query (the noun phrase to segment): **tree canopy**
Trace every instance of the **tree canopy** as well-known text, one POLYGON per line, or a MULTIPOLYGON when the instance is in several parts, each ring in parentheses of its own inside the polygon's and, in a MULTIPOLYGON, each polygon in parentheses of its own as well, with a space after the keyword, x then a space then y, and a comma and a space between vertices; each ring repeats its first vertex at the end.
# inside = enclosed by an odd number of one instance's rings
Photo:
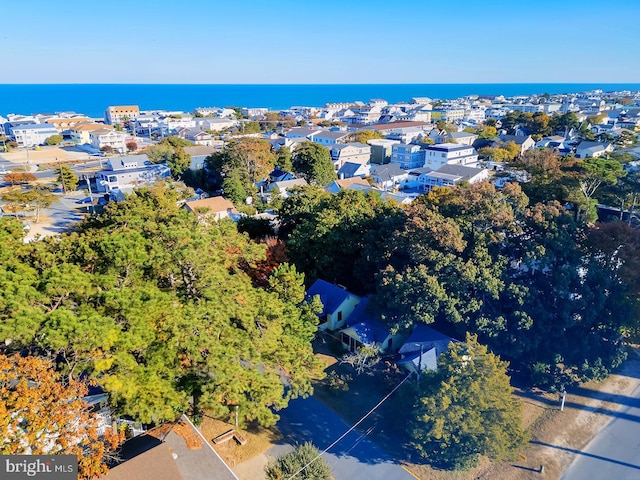
POLYGON ((468 335, 465 342, 451 344, 448 350, 439 356, 437 371, 424 375, 418 385, 410 430, 414 446, 421 456, 435 465, 446 468, 465 469, 475 466, 480 455, 485 455, 492 459, 501 460, 512 458, 525 442, 526 435, 521 426, 522 404, 514 395, 507 373, 507 364, 488 351, 486 346, 479 344, 475 336, 468 335))
POLYGON ((123 438, 119 433, 107 428, 103 434, 97 433, 101 420, 82 399, 88 392, 87 384, 74 380, 63 382, 50 360, 33 356, 23 357, 19 354, 9 355, 0 354, 0 430, 2 434, 0 454, 25 455, 66 454, 78 456, 79 478, 89 480, 107 472, 106 456, 113 453, 123 438))
MULTIPOLYGON (((586 225, 577 221, 574 214, 557 201, 531 202, 519 185, 509 183, 499 190, 486 181, 477 184, 435 189, 403 208, 384 202, 376 195, 345 191, 331 196, 312 186, 295 191, 282 203, 280 235, 286 242, 291 260, 312 281, 317 277, 342 285, 361 295, 371 294, 375 311, 392 329, 409 331, 420 323, 436 324, 464 336, 465 332, 477 333, 482 342, 509 360, 535 384, 558 388, 591 378, 602 378, 625 358, 619 338, 634 325, 629 299, 631 286, 619 276, 619 272, 585 241, 586 225)), ((527 156, 531 168, 540 170, 541 178, 565 167, 555 155, 527 156)), ((611 252, 619 245, 611 238, 611 252)))
POLYGON ((61 164, 53 170, 57 174, 56 183, 61 186, 65 194, 69 192, 77 189, 79 182, 77 175, 73 171, 70 166, 61 164))
POLYGON ((62 142, 63 140, 63 136, 58 134, 49 137, 45 139, 45 144, 48 145, 56 145, 62 142))
POLYGON ((293 164, 294 170, 311 184, 315 184, 320 186, 324 186, 337 179, 337 175, 328 150, 321 145, 313 142, 308 141, 300 144, 293 153, 293 164))
POLYGON ((322 458, 316 458, 320 453, 316 447, 309 442, 297 446, 293 451, 280 456, 276 460, 265 467, 266 478, 269 480, 285 480, 297 473, 296 478, 303 480, 333 480, 330 465, 322 458), (311 463, 307 466, 310 461, 311 463))
POLYGON ((266 178, 276 165, 277 159, 268 141, 249 137, 238 138, 227 143, 223 151, 214 153, 206 158, 205 162, 208 170, 212 172, 214 183, 220 188, 224 189, 226 196, 236 203, 244 203, 244 200, 257 192, 256 183, 266 178))
POLYGON ((84 372, 107 391, 115 411, 149 423, 172 419, 189 408, 191 397, 197 408, 206 407, 211 415, 226 417, 238 405, 241 422, 255 421, 268 426, 278 418, 274 411, 285 406, 290 398, 311 393, 311 377, 321 375, 320 367, 312 352, 310 342, 316 330, 318 305, 304 303, 303 277, 292 268, 273 269, 267 286, 255 286, 252 271, 262 268, 266 246, 249 241, 230 221, 200 223, 197 217, 176 206, 185 195, 178 188, 158 186, 137 191, 122 202, 107 205, 104 214, 85 219, 73 233, 23 245, 11 223, 3 223, 1 239, 6 257, 0 268, 0 337, 7 352, 36 348, 48 357, 57 359, 61 373, 72 380, 84 372))

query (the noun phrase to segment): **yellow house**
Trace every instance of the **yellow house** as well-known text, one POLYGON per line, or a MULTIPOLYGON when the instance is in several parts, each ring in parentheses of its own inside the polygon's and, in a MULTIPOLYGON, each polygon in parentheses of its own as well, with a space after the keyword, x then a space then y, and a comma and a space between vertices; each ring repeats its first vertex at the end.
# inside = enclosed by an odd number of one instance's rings
POLYGON ((80 144, 90 144, 91 142, 90 134, 93 132, 104 129, 113 130, 113 127, 104 124, 89 122, 85 122, 76 125, 70 129, 72 139, 75 143, 80 144))
POLYGON ((344 327, 346 320, 352 313, 361 300, 359 296, 352 294, 343 287, 319 279, 307 290, 307 296, 311 298, 318 295, 323 305, 323 310, 319 315, 320 321, 318 327, 319 330, 336 330, 344 327))
POLYGON ((119 124, 130 119, 137 117, 140 113, 139 107, 136 105, 131 105, 127 106, 110 106, 106 109, 104 117, 106 123, 112 125, 119 124))

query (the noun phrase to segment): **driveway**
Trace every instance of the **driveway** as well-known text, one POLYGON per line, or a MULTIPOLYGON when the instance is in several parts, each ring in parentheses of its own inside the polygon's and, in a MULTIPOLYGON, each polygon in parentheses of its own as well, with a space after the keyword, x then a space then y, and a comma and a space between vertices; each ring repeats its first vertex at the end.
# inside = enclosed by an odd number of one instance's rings
MULTIPOLYGON (((412 480, 416 479, 364 435, 354 430, 322 456, 331 467, 335 480, 412 480)), ((339 416, 315 398, 310 397, 305 399, 297 399, 290 402, 287 408, 279 412, 280 418, 277 427, 283 435, 286 444, 295 444, 311 441, 320 451, 326 448, 350 428, 339 416)), ((284 445, 277 445, 265 453, 270 456, 277 456, 291 449, 284 445)))
POLYGON ((39 223, 33 223, 33 215, 30 211, 31 220, 28 222, 30 229, 26 237, 26 241, 31 241, 37 236, 47 236, 61 233, 68 230, 71 225, 83 219, 87 212, 87 207, 77 203, 81 199, 86 198, 86 195, 81 192, 73 192, 75 193, 65 196, 67 197, 59 196, 57 201, 48 208, 41 210, 41 219, 39 223))
POLYGON ((640 386, 625 400, 626 406, 617 412, 615 417, 582 451, 576 451, 577 457, 561 478, 563 480, 581 480, 590 478, 624 480, 637 480, 640 476, 640 437, 638 433, 640 418, 640 386))

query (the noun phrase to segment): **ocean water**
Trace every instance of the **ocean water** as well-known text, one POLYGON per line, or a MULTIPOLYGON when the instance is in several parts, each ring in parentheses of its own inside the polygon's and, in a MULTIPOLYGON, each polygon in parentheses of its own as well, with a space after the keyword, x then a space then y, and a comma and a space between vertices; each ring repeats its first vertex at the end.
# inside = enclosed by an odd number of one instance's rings
POLYGON ((222 107, 230 105, 244 107, 265 107, 271 109, 285 109, 295 105, 321 106, 328 102, 367 101, 373 98, 381 98, 391 102, 408 101, 413 97, 428 97, 436 99, 451 99, 473 94, 510 96, 548 93, 552 94, 590 91, 596 89, 605 91, 640 90, 640 84, 583 84, 368 84, 284 85, 280 84, 258 85, 243 84, 237 85, 215 84, 198 85, 184 84, 0 84, 0 115, 46 113, 72 111, 100 118, 108 105, 139 105, 142 110, 159 109, 191 111, 198 107, 222 107))

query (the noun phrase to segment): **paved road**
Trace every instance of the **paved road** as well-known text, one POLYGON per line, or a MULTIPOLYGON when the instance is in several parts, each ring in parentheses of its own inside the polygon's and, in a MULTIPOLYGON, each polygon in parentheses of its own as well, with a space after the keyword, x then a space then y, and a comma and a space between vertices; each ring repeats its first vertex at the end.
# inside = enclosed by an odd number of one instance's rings
MULTIPOLYGON (((415 480, 413 477, 369 439, 354 430, 323 456, 331 467, 335 480, 415 480)), ((284 441, 291 444, 302 443, 306 441, 310 441, 321 450, 327 447, 350 427, 334 412, 313 397, 305 399, 298 399, 290 402, 288 407, 279 413, 280 417, 277 427, 284 436, 284 441)), ((277 446, 266 453, 276 456, 283 452, 285 446, 277 446)))
POLYGON ((577 455, 576 459, 560 478, 564 480, 607 479, 620 480, 636 480, 640 478, 640 387, 637 387, 629 398, 628 404, 617 412, 617 416, 577 455))

